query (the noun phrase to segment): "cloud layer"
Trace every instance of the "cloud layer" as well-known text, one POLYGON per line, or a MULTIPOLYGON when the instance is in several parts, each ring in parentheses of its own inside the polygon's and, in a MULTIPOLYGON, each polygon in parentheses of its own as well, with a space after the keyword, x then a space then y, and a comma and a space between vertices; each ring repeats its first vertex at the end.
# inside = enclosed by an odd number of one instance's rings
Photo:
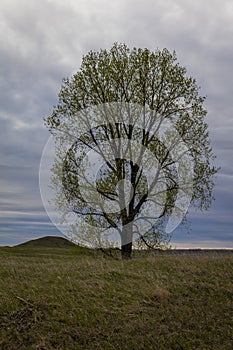
POLYGON ((43 124, 43 117, 49 116, 56 101, 63 77, 70 76, 78 69, 83 55, 89 51, 101 48, 109 48, 115 41, 124 42, 131 46, 176 50, 179 62, 187 67, 189 74, 194 76, 201 87, 201 94, 207 95, 206 106, 209 112, 207 119, 213 146, 221 171, 216 180, 215 196, 216 200, 208 213, 191 213, 190 218, 193 228, 191 236, 176 230, 173 240, 181 244, 205 246, 233 247, 232 222, 233 164, 232 160, 233 132, 232 103, 233 79, 233 7, 232 2, 227 0, 219 1, 156 0, 135 1, 131 0, 106 1, 82 0, 78 2, 74 0, 63 1, 53 0, 32 1, 2 0, 0 6, 0 90, 0 115, 1 131, 0 146, 1 152, 0 165, 1 211, 0 244, 16 244, 28 239, 47 234, 59 234, 48 219, 41 202, 38 183, 38 172, 41 153, 49 135, 43 124))

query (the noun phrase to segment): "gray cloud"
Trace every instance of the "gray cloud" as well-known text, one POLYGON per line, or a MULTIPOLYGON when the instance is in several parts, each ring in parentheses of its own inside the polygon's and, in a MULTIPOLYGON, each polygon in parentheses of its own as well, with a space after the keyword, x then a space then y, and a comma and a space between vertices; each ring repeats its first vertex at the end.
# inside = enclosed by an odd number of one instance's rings
MULTIPOLYGON (((206 106, 209 112, 207 118, 214 152, 218 156, 217 163, 223 168, 217 178, 215 193, 216 200, 209 213, 191 214, 191 218, 194 234, 187 239, 188 245, 194 244, 195 235, 204 242, 218 242, 233 241, 231 233, 232 222, 233 168, 232 161, 233 137, 232 99, 233 83, 233 49, 232 45, 233 29, 233 7, 229 0, 205 2, 198 0, 194 2, 189 0, 146 0, 142 2, 130 0, 109 1, 105 0, 69 1, 53 0, 32 1, 2 0, 0 6, 1 39, 0 56, 0 113, 1 133, 0 144, 1 154, 0 163, 1 179, 0 177, 2 219, 0 235, 0 244, 6 244, 7 240, 16 243, 31 238, 40 233, 57 232, 51 225, 43 208, 40 196, 38 182, 38 172, 41 153, 49 135, 43 124, 43 118, 51 113, 53 105, 57 103, 57 97, 63 77, 69 76, 78 70, 83 54, 102 47, 109 48, 114 41, 125 42, 130 46, 147 47, 151 49, 166 47, 170 50, 176 49, 179 62, 186 66, 189 74, 193 75, 201 87, 201 94, 207 95, 206 106)), ((177 230, 174 239, 178 240, 179 236, 185 239, 177 230)))

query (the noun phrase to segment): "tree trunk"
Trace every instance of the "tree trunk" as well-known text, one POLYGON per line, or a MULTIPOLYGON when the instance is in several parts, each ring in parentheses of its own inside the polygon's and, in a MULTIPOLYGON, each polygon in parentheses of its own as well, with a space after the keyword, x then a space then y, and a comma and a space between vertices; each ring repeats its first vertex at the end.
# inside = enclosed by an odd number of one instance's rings
POLYGON ((121 255, 123 260, 128 260, 132 258, 131 256, 132 250, 132 241, 131 243, 125 244, 121 246, 121 255))
POLYGON ((122 230, 121 239, 121 253, 122 259, 126 260, 131 259, 132 249, 132 241, 133 237, 132 230, 132 224, 130 223, 126 224, 128 225, 123 226, 122 230))

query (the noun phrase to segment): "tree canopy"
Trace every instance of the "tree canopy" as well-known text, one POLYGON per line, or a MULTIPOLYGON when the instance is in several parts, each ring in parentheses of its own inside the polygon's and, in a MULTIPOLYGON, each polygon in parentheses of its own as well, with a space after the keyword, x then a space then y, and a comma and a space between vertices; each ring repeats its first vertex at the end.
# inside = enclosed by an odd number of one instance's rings
POLYGON ((179 64, 175 52, 171 53, 166 49, 151 51, 147 49, 136 48, 130 49, 124 44, 115 43, 110 50, 91 51, 83 57, 80 69, 71 77, 63 80, 58 103, 54 108, 52 115, 46 119, 46 125, 57 140, 57 156, 53 169, 53 183, 57 190, 56 204, 59 209, 75 213, 80 220, 72 229, 76 231, 77 238, 81 240, 87 226, 86 240, 101 243, 101 235, 111 229, 120 235, 123 257, 130 257, 134 235, 146 245, 151 243, 152 238, 157 236, 157 241, 161 242, 161 231, 167 239, 165 231, 169 234, 186 216, 189 205, 208 210, 213 199, 212 192, 214 184, 213 178, 218 169, 212 164, 214 157, 210 143, 208 128, 205 118, 207 112, 203 105, 205 97, 201 96, 195 79, 187 75, 186 69, 179 64), (166 229, 161 228, 161 222, 165 223, 166 229))

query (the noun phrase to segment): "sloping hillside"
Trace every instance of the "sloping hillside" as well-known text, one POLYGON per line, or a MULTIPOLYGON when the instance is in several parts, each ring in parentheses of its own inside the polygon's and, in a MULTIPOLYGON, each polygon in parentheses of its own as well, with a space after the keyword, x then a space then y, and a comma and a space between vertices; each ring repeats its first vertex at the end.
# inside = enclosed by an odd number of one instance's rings
POLYGON ((17 247, 49 247, 64 248, 68 247, 75 246, 75 244, 68 240, 62 237, 52 236, 47 236, 43 237, 25 242, 21 244, 17 245, 17 247))

